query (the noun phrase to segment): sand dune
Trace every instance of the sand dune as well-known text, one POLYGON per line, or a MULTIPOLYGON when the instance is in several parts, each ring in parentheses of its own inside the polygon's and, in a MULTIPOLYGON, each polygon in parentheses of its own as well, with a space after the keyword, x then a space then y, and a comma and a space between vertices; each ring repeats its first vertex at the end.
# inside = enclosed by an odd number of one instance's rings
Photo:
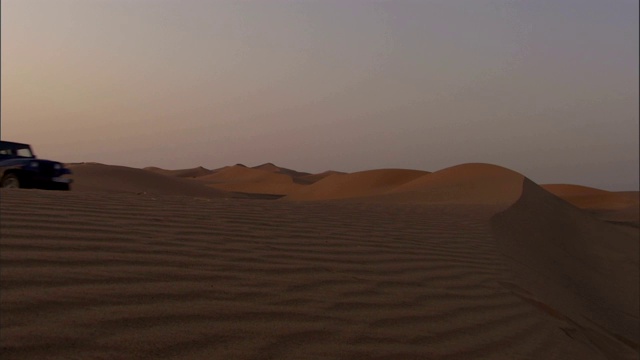
POLYGON ((612 193, 608 191, 590 187, 578 185, 568 184, 544 184, 540 186, 552 194, 562 198, 574 196, 586 196, 607 194, 612 193))
POLYGON ((126 167, 93 163, 84 164, 70 164, 69 168, 73 171, 72 177, 74 181, 71 190, 83 192, 89 191, 94 192, 96 191, 114 193, 126 192, 133 193, 147 193, 163 195, 178 195, 214 198, 219 197, 231 197, 229 193, 211 188, 192 180, 163 175, 145 170, 126 167))
POLYGON ((638 227, 607 223, 595 217, 619 215, 631 208, 614 207, 611 198, 637 205, 637 192, 616 193, 571 185, 545 186, 567 200, 600 198, 601 208, 577 207, 509 169, 487 164, 465 164, 430 173, 413 170, 389 169, 329 175, 310 185, 300 185, 268 163, 260 169, 234 165, 194 178, 182 178, 175 173, 90 163, 69 165, 76 179, 71 192, 0 189, 0 263, 1 309, 0 344, 3 359, 133 358, 280 359, 638 359, 640 235, 638 227), (229 193, 208 186, 259 194, 282 194, 290 190, 289 201, 231 198, 229 193))
POLYGON ((542 185, 542 188, 570 203, 582 209, 623 209, 631 206, 640 204, 640 199, 637 191, 633 191, 615 192, 597 189, 578 185, 556 184, 550 184, 548 185, 542 185))
POLYGON ((621 209, 633 205, 638 205, 640 201, 636 192, 613 192, 592 188, 577 185, 557 184, 551 184, 549 185, 541 185, 544 189, 582 209, 621 209))
POLYGON ((392 169, 379 169, 346 174, 332 174, 308 186, 300 188, 283 199, 298 201, 343 199, 370 196, 385 193, 396 187, 422 176, 428 174, 428 172, 416 170, 392 169))
POLYGON ((621 192, 612 192, 578 185, 560 184, 547 184, 541 186, 546 190, 579 208, 586 210, 601 219, 613 222, 627 223, 636 226, 640 225, 640 202, 639 193, 635 191, 621 192))
POLYGON ((514 203, 520 194, 521 190, 523 175, 502 167, 490 164, 470 163, 451 167, 421 177, 393 189, 383 199, 391 201, 432 203, 456 203, 501 205, 514 203))
POLYGON ((218 189, 228 191, 249 193, 284 195, 289 193, 298 189, 301 185, 294 183, 291 176, 256 169, 248 168, 244 166, 234 165, 219 170, 212 174, 199 177, 195 179, 209 186, 218 189))
POLYGON ((142 170, 146 170, 165 175, 188 178, 193 178, 208 175, 214 172, 213 171, 200 166, 200 167, 191 168, 187 169, 169 170, 156 167, 146 167, 142 170))
POLYGON ((308 184, 308 181, 301 180, 306 176, 313 175, 305 172, 301 172, 294 170, 277 166, 272 163, 266 163, 252 168, 255 169, 274 173, 287 175, 291 177, 295 183, 308 184))
POLYGON ((358 199, 358 201, 369 201, 407 203, 459 203, 493 205, 509 205, 517 200, 520 193, 523 176, 508 169, 494 165, 470 163, 451 167, 432 173, 413 170, 378 170, 342 175, 332 175, 283 198, 290 200, 309 200, 358 199))
POLYGON ((316 174, 312 174, 301 177, 300 180, 307 184, 312 184, 329 176, 337 174, 347 174, 343 172, 333 171, 329 170, 321 173, 316 174))
MULTIPOLYGON (((638 357, 638 345, 637 340, 640 336, 639 299, 639 240, 638 231, 601 222, 588 214, 560 200, 529 180, 525 180, 522 194, 519 200, 507 210, 494 216, 492 223, 495 234, 518 279, 514 287, 519 294, 535 303, 542 304, 554 317, 570 319, 571 326, 564 329, 568 336, 590 344, 611 358, 626 358, 633 359, 638 357)), ((571 191, 584 190, 571 187, 571 191)))
MULTIPOLYGON (((573 322, 550 313, 513 290, 513 283, 525 287, 514 278, 492 233, 489 214, 483 206, 332 202, 292 202, 232 199, 204 199, 97 192, 50 192, 30 190, 1 190, 0 194, 2 285, 0 332, 3 359, 133 358, 280 359, 552 359, 604 359, 605 355, 590 342, 575 336, 573 322)), ((533 239, 519 231, 505 218, 496 219, 500 241, 531 248, 533 239)), ((605 298, 609 307, 626 309, 633 294, 612 287, 621 300, 605 298)), ((531 204, 526 204, 524 215, 516 206, 504 213, 522 223, 521 217, 538 217, 540 212, 529 213, 531 204)), ((579 243, 566 254, 558 252, 560 264, 581 251, 579 243)), ((555 231, 577 237, 553 225, 546 230, 554 240, 555 231)), ((616 245, 600 255, 613 258, 619 249, 616 245)), ((620 267, 635 276, 631 265, 620 267)), ((553 294, 544 300, 555 305, 553 294)), ((565 279, 549 279, 551 285, 565 279)), ((550 291, 563 292, 550 285, 550 291)))
MULTIPOLYGON (((161 168, 152 166, 148 167, 143 168, 143 170, 149 171, 165 175, 172 175, 173 171, 171 170, 161 168)), ((78 164, 74 164, 72 165, 76 165, 78 164)))

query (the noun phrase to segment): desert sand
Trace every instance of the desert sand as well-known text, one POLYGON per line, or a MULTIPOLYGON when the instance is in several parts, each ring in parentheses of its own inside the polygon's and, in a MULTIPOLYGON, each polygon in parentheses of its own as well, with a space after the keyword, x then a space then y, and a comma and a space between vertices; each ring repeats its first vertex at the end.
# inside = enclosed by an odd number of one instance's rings
POLYGON ((235 165, 220 169, 211 174, 195 178, 199 181, 213 188, 226 191, 243 193, 258 194, 279 195, 284 196, 298 189, 301 185, 295 182, 291 176, 283 173, 279 173, 271 169, 248 168, 241 165, 235 165))
POLYGON ((612 192, 578 185, 564 184, 546 184, 541 186, 546 190, 579 208, 584 210, 603 220, 607 220, 611 222, 630 223, 640 226, 640 192, 636 191, 612 192))
POLYGON ((464 164, 432 172, 398 169, 380 169, 349 174, 333 172, 310 174, 266 164, 251 168, 239 165, 210 170, 203 168, 178 170, 144 169, 90 163, 72 165, 74 183, 70 192, 17 189, 0 189, 0 311, 0 336, 2 359, 535 359, 637 359, 639 336, 639 241, 637 192, 616 193, 572 185, 537 185, 522 174, 491 164, 464 164))

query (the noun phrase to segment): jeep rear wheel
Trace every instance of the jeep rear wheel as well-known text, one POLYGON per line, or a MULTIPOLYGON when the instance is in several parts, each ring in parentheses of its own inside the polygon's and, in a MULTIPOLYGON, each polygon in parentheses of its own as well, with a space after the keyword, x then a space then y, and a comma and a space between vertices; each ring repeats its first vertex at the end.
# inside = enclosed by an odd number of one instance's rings
POLYGON ((0 187, 3 188, 20 188, 20 181, 18 177, 16 175, 12 174, 8 174, 3 177, 0 183, 0 187))
POLYGON ((51 188, 53 190, 69 191, 70 189, 70 185, 67 183, 56 183, 58 184, 54 184, 51 188))

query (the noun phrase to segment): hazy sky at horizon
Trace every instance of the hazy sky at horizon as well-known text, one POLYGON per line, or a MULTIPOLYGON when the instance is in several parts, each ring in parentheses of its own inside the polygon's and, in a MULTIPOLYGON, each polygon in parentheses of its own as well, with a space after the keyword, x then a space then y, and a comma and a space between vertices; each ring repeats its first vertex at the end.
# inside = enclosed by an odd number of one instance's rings
POLYGON ((2 0, 2 102, 0 135, 2 139, 31 143, 39 156, 69 162, 91 161, 137 167, 156 166, 165 168, 216 167, 238 163, 252 166, 267 162, 302 171, 318 172, 330 169, 350 172, 378 168, 409 168, 433 171, 466 162, 488 162, 511 168, 540 183, 573 183, 615 190, 639 189, 638 1, 571 0, 501 1, 486 0, 356 1, 54 0, 2 0))

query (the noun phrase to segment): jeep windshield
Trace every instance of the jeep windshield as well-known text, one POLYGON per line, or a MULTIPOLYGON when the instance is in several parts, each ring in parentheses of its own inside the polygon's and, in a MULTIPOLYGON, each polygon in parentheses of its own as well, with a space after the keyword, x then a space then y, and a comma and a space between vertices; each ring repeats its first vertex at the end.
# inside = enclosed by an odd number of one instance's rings
POLYGON ((29 145, 25 144, 12 143, 8 142, 0 142, 0 157, 5 158, 33 158, 35 157, 29 145))

